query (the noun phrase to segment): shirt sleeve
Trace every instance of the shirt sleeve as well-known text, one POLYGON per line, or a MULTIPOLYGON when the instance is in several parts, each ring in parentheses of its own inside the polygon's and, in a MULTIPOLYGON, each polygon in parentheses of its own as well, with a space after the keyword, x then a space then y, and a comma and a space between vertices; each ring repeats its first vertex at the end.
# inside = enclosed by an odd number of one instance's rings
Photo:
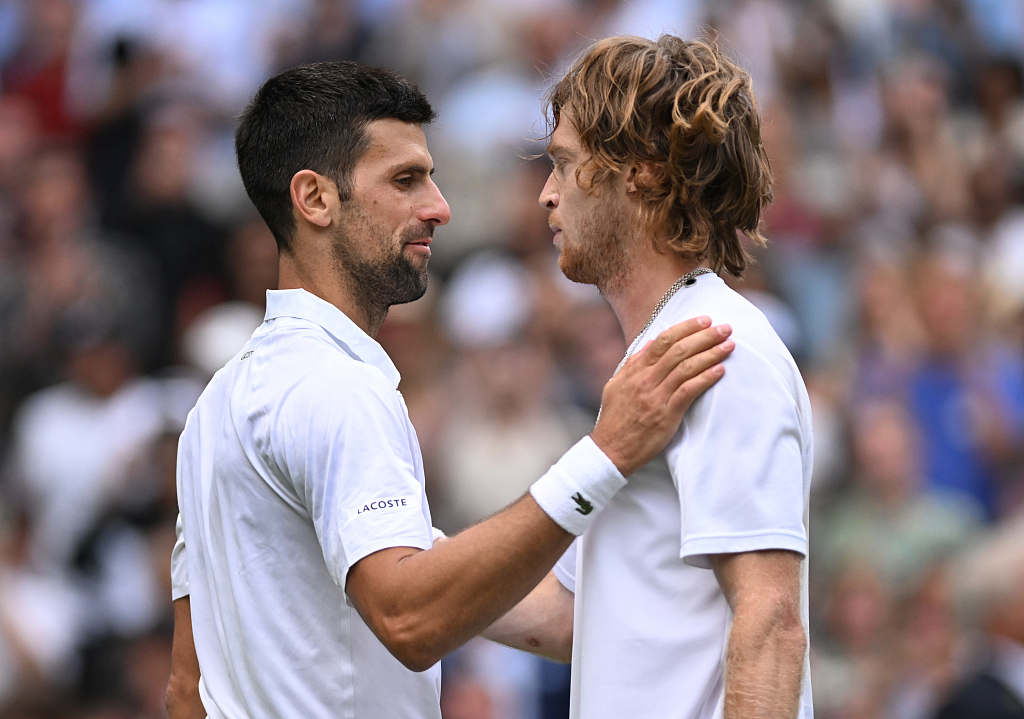
POLYGON ((422 482, 422 464, 416 439, 401 399, 378 370, 354 361, 338 372, 313 371, 280 406, 280 415, 273 431, 277 460, 312 520, 328 570, 336 583, 343 589, 349 568, 361 559, 384 548, 404 546, 426 549, 431 547, 432 535, 422 482))
POLYGON ((768 549, 787 549, 807 556, 807 537, 805 521, 805 448, 811 439, 802 435, 810 420, 802 422, 795 384, 799 377, 788 378, 754 349, 739 343, 726 364, 726 376, 691 405, 680 430, 667 449, 668 462, 679 494, 681 509, 681 559, 696 567, 710 568, 709 554, 745 552, 768 549))
POLYGON ((577 558, 577 547, 579 540, 578 538, 571 543, 569 547, 555 565, 553 569, 555 576, 562 585, 571 592, 575 593, 575 581, 577 558))
POLYGON ((190 594, 188 575, 187 560, 181 515, 179 512, 175 527, 176 539, 171 555, 171 568, 172 600, 179 599, 190 594))

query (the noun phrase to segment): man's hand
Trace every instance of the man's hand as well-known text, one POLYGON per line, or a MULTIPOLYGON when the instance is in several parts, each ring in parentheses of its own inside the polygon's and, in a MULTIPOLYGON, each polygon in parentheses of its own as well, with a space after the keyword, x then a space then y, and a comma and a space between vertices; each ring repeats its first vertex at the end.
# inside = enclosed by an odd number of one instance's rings
POLYGON ((694 400, 723 376, 725 368, 720 364, 734 348, 734 342, 727 339, 731 332, 729 325, 711 327, 710 317, 698 317, 678 324, 663 332, 641 352, 633 355, 606 385, 603 391, 601 415, 591 437, 624 476, 628 476, 663 450, 677 430, 684 414, 694 400))

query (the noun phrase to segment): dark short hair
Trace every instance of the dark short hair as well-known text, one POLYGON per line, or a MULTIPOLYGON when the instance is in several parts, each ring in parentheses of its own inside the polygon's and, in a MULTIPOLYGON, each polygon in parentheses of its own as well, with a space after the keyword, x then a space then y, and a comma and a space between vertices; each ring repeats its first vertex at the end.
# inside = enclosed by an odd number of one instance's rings
POLYGON ((563 110, 568 110, 583 147, 591 156, 580 168, 591 168, 590 187, 597 186, 635 161, 646 164, 652 173, 637 183, 645 219, 652 230, 667 236, 667 249, 690 259, 709 262, 714 270, 741 276, 749 259, 737 235, 737 229, 757 244, 765 243, 760 231, 761 212, 772 200, 770 165, 761 140, 760 121, 748 74, 722 54, 714 42, 688 41, 665 34, 656 41, 638 37, 612 37, 597 42, 582 53, 548 95, 549 133, 553 131, 563 110))
POLYGON ((365 126, 375 120, 393 118, 406 122, 424 124, 434 119, 435 113, 425 96, 416 86, 393 72, 348 61, 316 63, 289 69, 268 80, 257 92, 242 114, 235 135, 235 150, 240 173, 248 195, 272 232, 280 250, 289 249, 295 232, 295 223, 290 195, 290 181, 297 172, 307 168, 330 179, 337 185, 342 201, 350 198, 352 169, 368 147, 365 126))

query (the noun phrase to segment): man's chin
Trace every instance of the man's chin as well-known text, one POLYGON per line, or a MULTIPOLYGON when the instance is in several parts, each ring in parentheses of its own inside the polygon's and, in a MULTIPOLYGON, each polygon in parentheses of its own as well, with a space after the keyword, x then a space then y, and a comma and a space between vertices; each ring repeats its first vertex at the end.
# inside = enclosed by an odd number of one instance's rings
POLYGON ((416 281, 403 286, 390 304, 393 305, 404 304, 415 301, 423 297, 426 292, 428 284, 428 274, 427 274, 425 264, 416 281))
POLYGON ((426 291, 426 287, 425 285, 417 292, 401 296, 395 301, 391 303, 392 306, 397 305, 406 304, 418 300, 423 297, 426 291))
POLYGON ((587 268, 584 263, 579 262, 569 253, 564 251, 559 254, 558 265, 565 277, 574 282, 584 284, 590 284, 594 285, 598 284, 598 278, 593 276, 594 273, 587 268))

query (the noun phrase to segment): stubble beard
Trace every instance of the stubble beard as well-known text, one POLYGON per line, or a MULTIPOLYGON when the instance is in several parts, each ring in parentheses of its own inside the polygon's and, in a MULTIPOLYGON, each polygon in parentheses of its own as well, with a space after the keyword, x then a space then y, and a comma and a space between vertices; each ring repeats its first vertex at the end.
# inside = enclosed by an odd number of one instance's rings
POLYGON ((340 225, 331 251, 337 271, 343 276, 356 303, 366 315, 371 326, 379 326, 392 305, 408 303, 421 298, 426 292, 428 280, 426 261, 419 268, 405 256, 404 249, 407 243, 433 236, 433 225, 425 224, 408 228, 404 231, 396 248, 390 235, 385 231, 360 218, 367 231, 363 237, 355 238, 346 229, 351 223, 340 225), (367 243, 369 252, 357 253, 354 246, 358 242, 367 243))
POLYGON ((575 282, 595 285, 603 295, 618 293, 627 281, 629 270, 627 246, 632 229, 622 215, 613 208, 607 208, 602 211, 590 215, 581 220, 575 229, 577 237, 563 242, 560 249, 559 266, 565 276, 575 282))

